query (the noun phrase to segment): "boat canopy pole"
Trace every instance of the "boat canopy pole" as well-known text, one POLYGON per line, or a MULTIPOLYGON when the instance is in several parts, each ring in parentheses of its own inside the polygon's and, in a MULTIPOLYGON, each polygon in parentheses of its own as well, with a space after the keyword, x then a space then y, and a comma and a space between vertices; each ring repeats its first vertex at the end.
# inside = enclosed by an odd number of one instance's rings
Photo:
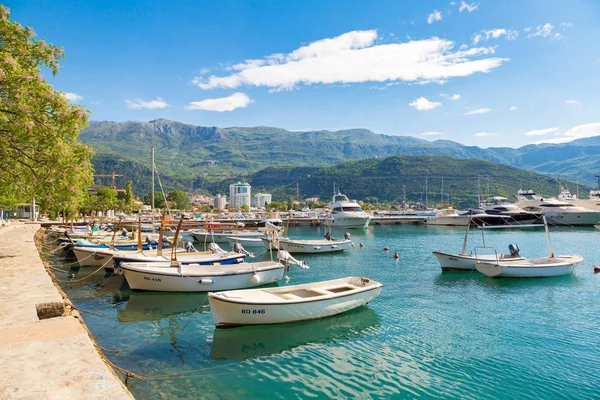
POLYGON ((461 255, 465 255, 467 254, 466 252, 468 236, 471 219, 471 216, 469 216, 469 220, 468 221, 464 239, 463 246, 462 250, 461 255))
POLYGON ((176 252, 178 244, 179 235, 183 220, 183 216, 180 216, 180 218, 176 231, 172 247, 171 256, 171 267, 176 267, 180 266, 177 260, 177 252, 176 252))
POLYGON ((137 253, 142 253, 143 251, 141 235, 141 215, 138 219, 138 226, 137 239, 138 243, 137 249, 137 253))
POLYGON ((543 215, 543 218, 545 230, 546 235, 549 249, 550 253, 550 258, 554 258, 555 256, 552 246, 550 237, 549 232, 547 221, 545 215, 543 215))
POLYGON ((162 256, 162 252, 163 232, 163 226, 165 215, 163 211, 162 215, 159 233, 158 239, 157 256, 162 256))
POLYGON ((122 220, 122 217, 120 217, 115 228, 114 229, 113 234, 109 247, 111 250, 115 250, 114 243, 116 234, 119 228, 119 226, 122 220))

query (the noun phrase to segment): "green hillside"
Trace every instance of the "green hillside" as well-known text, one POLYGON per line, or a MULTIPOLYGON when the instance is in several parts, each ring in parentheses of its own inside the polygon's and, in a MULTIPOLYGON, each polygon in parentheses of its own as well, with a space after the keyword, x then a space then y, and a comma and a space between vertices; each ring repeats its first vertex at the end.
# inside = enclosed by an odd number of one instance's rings
MULTIPOLYGON (((477 159, 464 160, 435 156, 392 156, 392 157, 346 162, 330 167, 272 167, 260 171, 247 179, 253 188, 253 192, 264 191, 272 193, 275 201, 283 201, 295 196, 298 187, 302 198, 319 197, 323 200, 329 201, 333 193, 333 184, 350 197, 356 199, 376 198, 380 201, 402 201, 406 189, 406 198, 410 203, 418 202, 425 203, 426 194, 425 189, 426 183, 428 204, 441 203, 443 179, 443 202, 461 207, 476 206, 478 194, 483 197, 502 195, 514 201, 518 189, 533 189, 545 196, 556 195, 560 184, 564 182, 538 174, 511 167, 477 159)), ((194 184, 209 191, 227 193, 227 186, 235 180, 228 180, 215 183, 199 180, 194 184)))

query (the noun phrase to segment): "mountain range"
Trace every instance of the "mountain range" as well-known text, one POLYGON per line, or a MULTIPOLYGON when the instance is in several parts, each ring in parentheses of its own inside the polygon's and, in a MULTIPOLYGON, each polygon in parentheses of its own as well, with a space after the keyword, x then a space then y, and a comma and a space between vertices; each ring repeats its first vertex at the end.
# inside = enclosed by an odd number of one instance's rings
POLYGON ((568 143, 529 145, 518 148, 480 148, 446 140, 429 141, 409 136, 392 136, 377 134, 365 129, 295 132, 269 127, 238 127, 224 128, 196 126, 163 119, 146 122, 130 121, 119 123, 107 121, 93 121, 80 133, 79 140, 94 147, 96 154, 93 163, 98 173, 116 172, 125 174, 122 186, 126 180, 133 180, 139 192, 148 191, 150 180, 150 148, 155 145, 157 170, 166 188, 202 189, 207 185, 223 180, 247 179, 257 172, 269 167, 323 167, 332 166, 346 161, 388 157, 397 155, 444 156, 460 159, 479 159, 595 186, 594 174, 600 172, 600 136, 576 140, 568 143))

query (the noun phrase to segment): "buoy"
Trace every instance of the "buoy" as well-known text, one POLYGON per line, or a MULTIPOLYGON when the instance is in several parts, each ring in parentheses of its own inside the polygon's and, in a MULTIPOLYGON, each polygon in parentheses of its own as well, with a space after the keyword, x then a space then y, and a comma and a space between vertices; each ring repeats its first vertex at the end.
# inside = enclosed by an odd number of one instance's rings
POLYGON ((389 249, 387 246, 382 249, 385 251, 389 251, 389 249))
POLYGON ((256 284, 260 283, 261 280, 259 275, 255 273, 251 276, 250 281, 252 284, 256 284))
POLYGON ((600 268, 599 266, 593 265, 594 271, 596 273, 600 273, 600 268))
POLYGON ((215 282, 211 279, 200 279, 199 283, 203 285, 210 285, 214 283, 215 282))
POLYGON ((363 248, 364 246, 364 245, 362 242, 359 244, 360 248, 363 248))
POLYGON ((398 252, 395 252, 394 254, 394 258, 397 259, 399 258, 398 252))

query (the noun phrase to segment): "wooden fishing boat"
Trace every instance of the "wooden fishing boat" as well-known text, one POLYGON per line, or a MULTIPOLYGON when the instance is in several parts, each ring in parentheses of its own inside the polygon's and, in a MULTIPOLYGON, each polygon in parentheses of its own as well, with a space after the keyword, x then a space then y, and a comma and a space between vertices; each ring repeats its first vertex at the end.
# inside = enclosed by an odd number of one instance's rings
POLYGON ((457 254, 440 252, 441 251, 434 251, 433 253, 438 259, 442 271, 472 271, 476 270, 476 262, 486 262, 523 260, 526 259, 518 254, 520 253, 514 251, 509 254, 489 254, 479 255, 472 253, 457 254))
POLYGON ((231 291, 208 294, 210 306, 216 328, 225 328, 248 325, 278 324, 323 318, 342 313, 366 304, 379 295, 383 286, 381 283, 361 277, 348 277, 339 279, 311 283, 301 285, 249 290, 231 291))
POLYGON ((554 256, 512 261, 484 262, 479 262, 475 265, 478 271, 490 277, 512 277, 521 278, 526 277, 530 278, 541 277, 552 277, 564 275, 571 273, 574 266, 582 262, 584 257, 577 255, 572 255, 568 256, 554 256))
POLYGON ((239 236, 237 237, 233 236, 235 237, 227 237, 227 239, 232 246, 236 243, 242 244, 241 245, 245 248, 263 248, 263 242, 260 237, 243 237, 239 236))
POLYGON ((124 275, 132 291, 193 292, 202 292, 239 289, 269 284, 281 280, 284 273, 284 265, 274 260, 254 263, 246 263, 229 265, 174 264, 170 262, 121 262, 115 273, 124 275))

